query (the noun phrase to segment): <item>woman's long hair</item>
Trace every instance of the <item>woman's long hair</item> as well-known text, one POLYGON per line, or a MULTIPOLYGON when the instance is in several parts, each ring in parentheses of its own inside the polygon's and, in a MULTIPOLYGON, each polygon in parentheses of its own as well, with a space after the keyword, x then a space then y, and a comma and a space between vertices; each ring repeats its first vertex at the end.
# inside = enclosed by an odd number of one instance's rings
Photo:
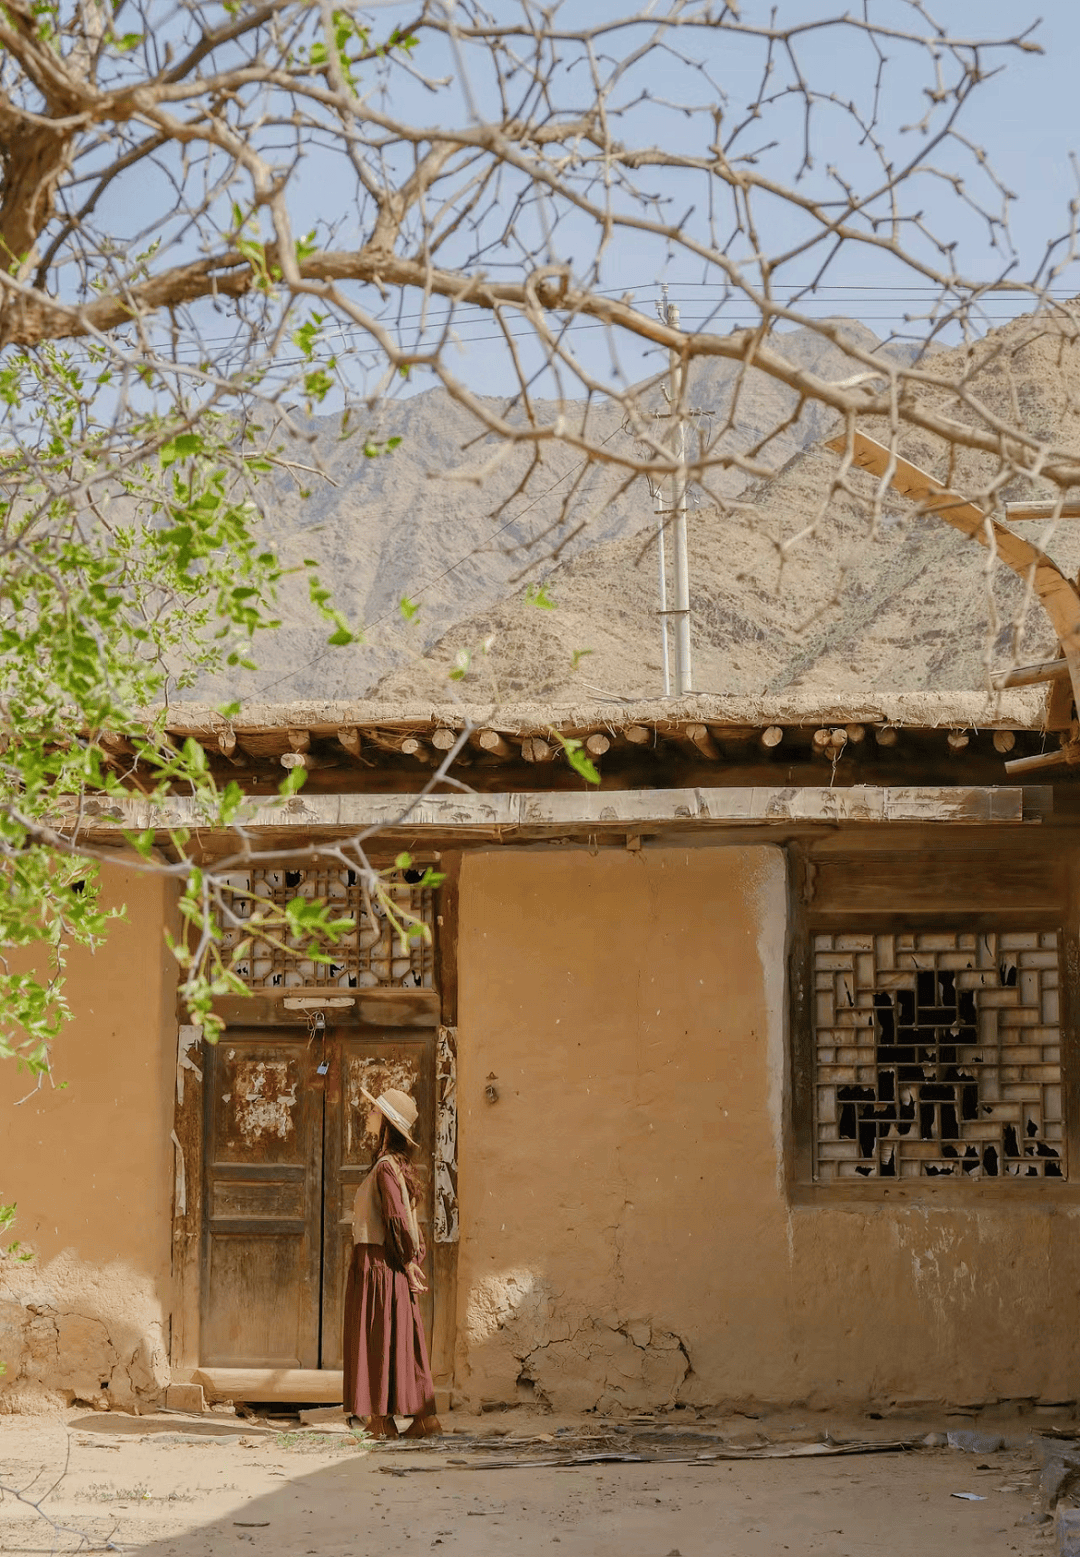
POLYGON ((380 1156, 390 1154, 396 1159, 408 1190, 411 1202, 414 1206, 419 1202, 421 1188, 419 1176, 412 1162, 414 1147, 384 1114, 381 1124, 376 1151, 376 1159, 380 1156))

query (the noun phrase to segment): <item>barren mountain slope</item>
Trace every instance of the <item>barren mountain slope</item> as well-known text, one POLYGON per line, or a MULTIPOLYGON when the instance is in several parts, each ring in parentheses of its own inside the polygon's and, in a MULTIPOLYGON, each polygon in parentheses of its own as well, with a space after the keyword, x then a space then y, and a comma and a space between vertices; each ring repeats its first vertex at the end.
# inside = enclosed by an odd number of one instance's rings
MULTIPOLYGON (((972 689, 987 685, 987 668, 1053 651, 1053 638, 1038 602, 1024 612, 1024 585, 1003 567, 987 570, 987 552, 935 519, 913 517, 910 504, 891 493, 877 534, 872 536, 865 503, 840 493, 826 503, 838 459, 819 446, 798 454, 778 476, 741 494, 754 505, 723 513, 710 504, 689 514, 695 691, 748 694, 799 687, 827 690, 972 689), (822 514, 815 532, 781 557, 780 549, 822 514)), ((529 606, 520 592, 452 629, 431 653, 383 679, 379 701, 406 703, 513 698, 531 690, 558 702, 594 691, 626 697, 655 695, 661 687, 655 550, 640 535, 611 541, 551 571, 547 584, 556 609, 529 606), (449 681, 447 671, 464 654, 472 655, 465 681, 449 681)), ((967 365, 971 390, 1005 418, 1021 415, 1027 430, 1054 443, 1080 449, 1080 352, 1061 328, 1028 319, 1006 326, 964 356, 958 350, 932 359, 937 375, 967 365)), ((993 485, 998 468, 995 457, 961 452, 952 481, 975 498, 993 485)), ((906 456, 944 478, 948 475, 947 448, 930 436, 908 435, 901 445, 906 456)), ((1064 521, 1047 547, 1069 573, 1080 567, 1080 523, 1064 521)), ((930 389, 926 397, 965 421, 971 413, 946 392, 930 389)), ((1049 495, 1035 485, 1013 483, 1006 497, 1049 495)), ((864 499, 874 490, 870 477, 855 472, 851 483, 864 499)), ((1037 542, 1042 527, 1028 523, 1023 532, 1037 542)))
MULTIPOLYGON (((381 438, 397 434, 403 441, 392 454, 365 459, 362 435, 341 439, 339 418, 316 418, 307 424, 312 450, 289 451, 304 463, 322 465, 328 483, 300 473, 296 482, 276 482, 265 526, 266 538, 291 562, 313 557, 349 618, 365 630, 365 644, 345 650, 326 650, 327 629, 313 621, 302 577, 286 585, 282 632, 256 645, 259 670, 228 682, 203 683, 196 695, 274 698, 364 696, 394 666, 411 663, 462 621, 497 607, 526 580, 538 580, 550 570, 554 551, 564 564, 597 548, 652 529, 652 502, 643 483, 618 496, 619 477, 603 466, 583 471, 579 456, 559 445, 545 449, 544 463, 530 474, 528 449, 516 448, 485 472, 498 447, 492 437, 476 442, 476 424, 440 389, 393 404, 370 426, 358 415, 353 423, 381 438), (420 614, 406 625, 398 608, 402 595, 421 601, 420 614), (573 498, 566 515, 560 509, 568 494, 573 498), (483 480, 463 479, 482 470, 483 480)), ((783 423, 796 406, 793 394, 757 373, 750 373, 740 389, 735 431, 724 439, 744 447, 783 423)), ((789 353, 822 375, 838 379, 854 371, 854 360, 813 332, 799 331, 785 338, 789 353)), ((688 391, 690 405, 726 415, 737 366, 718 360, 695 369, 688 391)), ((821 410, 812 406, 779 435, 764 456, 778 467, 826 429, 821 410)), ((600 402, 587 411, 594 438, 630 442, 619 407, 600 402)), ((874 349, 877 340, 864 326, 844 321, 846 331, 863 349, 874 349)), ((733 497, 746 480, 732 471, 715 483, 718 493, 733 497)), ((543 401, 536 406, 541 420, 554 420, 560 407, 543 401)), ((663 393, 657 387, 645 392, 645 403, 661 410, 663 393)), ((563 413, 582 418, 585 408, 573 403, 563 413)))

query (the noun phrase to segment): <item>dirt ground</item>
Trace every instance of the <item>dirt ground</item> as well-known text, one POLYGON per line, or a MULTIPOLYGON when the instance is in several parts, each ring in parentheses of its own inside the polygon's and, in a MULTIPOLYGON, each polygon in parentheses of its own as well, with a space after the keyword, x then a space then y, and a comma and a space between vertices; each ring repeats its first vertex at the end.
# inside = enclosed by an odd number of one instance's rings
POLYGON ((474 1557, 549 1554, 559 1544, 561 1557, 716 1557, 853 1557, 899 1550, 935 1557, 1033 1557, 1054 1550, 1050 1523, 1036 1524, 1038 1476, 1024 1421, 1000 1426, 1011 1446, 980 1454, 943 1446, 906 1451, 808 1457, 808 1446, 822 1441, 906 1439, 980 1425, 968 1419, 840 1420, 794 1413, 754 1420, 739 1417, 641 1426, 555 1419, 522 1411, 477 1419, 451 1414, 439 1445, 370 1446, 338 1427, 298 1431, 246 1428, 234 1420, 159 1415, 140 1418, 75 1410, 57 1419, 0 1418, 0 1483, 22 1489, 60 1529, 6 1492, 0 1505, 0 1551, 27 1554, 75 1551, 84 1535, 93 1550, 105 1545, 165 1557, 217 1557, 253 1547, 260 1557, 357 1557, 447 1549, 474 1557), (611 1449, 687 1455, 689 1462, 510 1466, 505 1461, 611 1449), (701 1459, 728 1445, 751 1449, 765 1439, 775 1449, 802 1445, 802 1457, 756 1460, 701 1459), (956 1492, 975 1493, 981 1501, 958 1500, 956 1492))

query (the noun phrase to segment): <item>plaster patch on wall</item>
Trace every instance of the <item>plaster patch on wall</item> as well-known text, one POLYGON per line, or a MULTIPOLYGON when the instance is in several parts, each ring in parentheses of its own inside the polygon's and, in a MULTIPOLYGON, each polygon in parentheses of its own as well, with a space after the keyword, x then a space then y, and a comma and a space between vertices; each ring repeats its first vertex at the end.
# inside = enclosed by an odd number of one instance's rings
POLYGON ((677 1335, 653 1327, 648 1321, 626 1321, 616 1328, 589 1317, 565 1339, 539 1345, 521 1359, 519 1382, 526 1380, 557 1413, 598 1410, 655 1408, 675 1404, 681 1386, 691 1372, 687 1351, 677 1335))
POLYGON ((909 1257, 914 1287, 922 1302, 932 1310, 936 1324, 946 1334, 954 1332, 958 1321, 972 1303, 987 1296, 985 1274, 980 1283, 973 1268, 963 1256, 971 1231, 979 1237, 979 1228, 960 1227, 925 1208, 913 1207, 907 1219, 897 1226, 898 1247, 909 1257))
POLYGON ((77 1294, 81 1307, 66 1307, 63 1282, 30 1275, 26 1266, 17 1283, 0 1274, 0 1358, 7 1370, 0 1378, 0 1414, 37 1414, 57 1410, 77 1402, 131 1409, 153 1405, 169 1382, 169 1369, 160 1320, 139 1320, 109 1302, 109 1282, 96 1305, 91 1290, 77 1294))
POLYGON ((561 1412, 653 1408, 674 1404, 692 1371, 688 1348, 681 1338, 645 1317, 589 1312, 582 1302, 559 1293, 528 1270, 516 1269, 480 1280, 471 1292, 464 1320, 469 1351, 489 1383, 499 1379, 499 1399, 513 1399, 515 1392, 561 1412))

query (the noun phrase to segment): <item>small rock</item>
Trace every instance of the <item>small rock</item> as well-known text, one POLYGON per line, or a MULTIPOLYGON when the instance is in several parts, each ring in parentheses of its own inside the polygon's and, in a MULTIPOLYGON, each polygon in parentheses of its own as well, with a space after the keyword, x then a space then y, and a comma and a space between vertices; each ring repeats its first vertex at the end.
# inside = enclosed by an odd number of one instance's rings
POLYGON ((939 1432, 929 1432, 920 1440, 923 1446, 930 1448, 946 1447, 949 1443, 949 1439, 950 1435, 939 1432))
POLYGON ((1003 1435, 970 1430, 950 1430, 947 1435, 948 1446, 967 1452, 982 1454, 995 1452, 1004 1447, 1003 1435))

